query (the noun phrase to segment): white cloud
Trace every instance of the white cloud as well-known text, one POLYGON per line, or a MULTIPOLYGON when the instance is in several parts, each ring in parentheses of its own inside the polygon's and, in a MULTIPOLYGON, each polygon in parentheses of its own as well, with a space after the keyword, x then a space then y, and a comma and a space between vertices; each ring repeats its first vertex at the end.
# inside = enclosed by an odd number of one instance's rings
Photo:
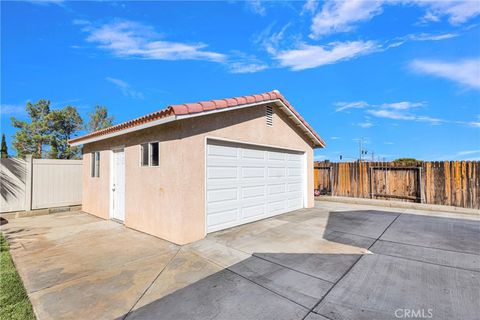
POLYGON ((479 161, 480 159, 480 150, 476 149, 478 150, 465 150, 456 152, 452 154, 444 155, 434 158, 437 160, 462 160, 479 161))
MULTIPOLYGON (((421 20, 422 23, 438 22, 445 16, 451 25, 458 25, 464 23, 480 14, 480 3, 476 0, 443 0, 441 1, 429 0, 359 0, 341 1, 327 0, 324 3, 320 11, 314 17, 312 21, 310 37, 316 39, 320 37, 336 33, 352 31, 359 23, 370 20, 377 15, 381 14, 384 6, 406 5, 417 6, 425 9, 425 13, 421 20)), ((303 7, 302 12, 310 10, 317 10, 309 0, 303 7)))
POLYGON ((420 116, 405 112, 404 110, 394 109, 381 109, 379 110, 371 109, 366 111, 367 113, 376 117, 383 118, 398 120, 407 120, 421 122, 427 122, 431 124, 439 124, 445 122, 445 121, 441 119, 424 116, 420 116))
POLYGON ((88 33, 87 41, 98 45, 98 47, 107 51, 118 57, 128 57, 157 60, 204 60, 218 62, 222 62, 226 60, 226 56, 223 54, 205 50, 208 45, 201 43, 186 43, 161 40, 161 36, 151 27, 138 23, 130 21, 118 21, 97 27, 87 24, 84 21, 80 24, 87 25, 82 29, 88 33))
POLYGON ((419 41, 437 41, 449 39, 453 38, 458 37, 458 33, 451 33, 435 34, 422 33, 418 34, 412 34, 406 37, 410 40, 419 41))
POLYGON ((225 62, 230 73, 253 73, 261 71, 270 67, 265 63, 256 58, 254 55, 249 55, 239 51, 232 51, 232 56, 229 61, 225 62))
POLYGON ((382 2, 377 0, 368 1, 360 0, 352 0, 348 1, 326 1, 323 6, 320 12, 313 17, 311 28, 311 38, 318 38, 321 36, 341 32, 346 32, 351 30, 354 28, 354 24, 363 21, 369 20, 380 13, 381 13, 382 2))
POLYGON ((32 4, 43 5, 48 5, 52 4, 59 5, 63 4, 66 1, 64 0, 32 0, 30 1, 26 1, 32 4))
POLYGON ((307 0, 303 6, 302 9, 301 14, 310 13, 315 13, 318 7, 318 1, 316 0, 307 0))
MULTIPOLYGON (((425 106, 425 103, 421 102, 414 102, 404 101, 392 103, 374 104, 370 104, 364 101, 358 101, 356 102, 338 102, 333 104, 337 106, 336 113, 350 109, 366 109, 365 113, 374 117, 391 119, 396 120, 400 120, 422 122, 427 122, 431 124, 438 125, 438 124, 450 122, 442 119, 419 115, 415 114, 410 110, 425 106)), ((367 121, 356 124, 359 126, 365 128, 373 127, 373 123, 367 117, 367 121)))
POLYGON ((1 104, 0 107, 0 113, 2 116, 11 115, 19 115, 26 114, 26 103, 24 104, 1 104))
POLYGON ((132 98, 139 99, 143 99, 144 97, 143 93, 132 89, 130 85, 124 81, 119 79, 108 77, 106 77, 106 80, 112 83, 122 91, 123 95, 132 98))
POLYGON ((480 128, 480 121, 474 121, 470 122, 467 122, 468 125, 473 127, 480 128))
POLYGON ((438 41, 445 40, 457 37, 460 35, 457 33, 443 33, 439 34, 423 33, 417 34, 411 34, 393 39, 391 42, 384 45, 384 49, 396 48, 408 42, 413 41, 438 41))
POLYGON ((480 14, 480 3, 476 0, 445 0, 441 1, 425 0, 407 0, 402 2, 404 2, 416 4, 422 7, 425 7, 427 11, 421 20, 424 22, 437 22, 441 20, 441 17, 447 17, 450 24, 457 25, 463 23, 480 14))
POLYGON ((461 155, 467 155, 480 153, 480 150, 467 150, 465 151, 460 151, 456 154, 461 155))
POLYGON ((229 69, 231 73, 255 73, 261 71, 262 71, 268 68, 268 65, 262 63, 248 62, 244 62, 238 61, 240 62, 235 62, 229 63, 229 69))
POLYGON ((400 110, 406 110, 421 107, 426 105, 421 102, 414 102, 404 101, 392 103, 385 103, 378 105, 370 104, 364 101, 357 101, 355 102, 337 102, 333 105, 337 107, 334 111, 339 112, 351 109, 377 108, 391 109, 400 110))
POLYGON ((274 25, 273 23, 268 26, 259 34, 255 38, 253 42, 258 45, 262 46, 269 54, 274 55, 277 53, 277 49, 280 45, 280 44, 284 39, 285 32, 289 28, 291 24, 289 23, 283 26, 280 31, 276 32, 271 32, 274 25))
POLYGON ((384 108, 389 108, 399 110, 406 110, 410 109, 424 106, 425 104, 420 102, 416 102, 402 101, 403 102, 391 103, 385 103, 380 106, 384 108))
POLYGON ((292 70, 296 71, 318 67, 323 65, 332 64, 341 61, 349 60, 378 50, 378 47, 376 43, 372 41, 352 41, 348 42, 333 42, 326 46, 301 44, 296 49, 280 51, 274 55, 274 58, 278 60, 283 67, 288 67, 292 70))
POLYGON ((344 111, 350 109, 359 109, 364 108, 369 106, 369 104, 363 101, 358 101, 354 102, 337 102, 333 104, 337 107, 335 110, 337 112, 344 111))
POLYGON ((373 126, 373 123, 369 121, 365 121, 365 122, 358 123, 357 125, 363 128, 369 128, 373 126))
POLYGON ((332 140, 337 140, 341 139, 341 137, 333 136, 329 138, 332 140))
POLYGON ((265 7, 261 0, 246 0, 245 2, 248 8, 253 12, 259 15, 264 16, 265 16, 266 12, 266 8, 265 7))
POLYGON ((480 59, 477 58, 473 59, 468 59, 450 62, 431 60, 415 60, 410 63, 410 66, 414 71, 431 75, 447 79, 458 83, 465 86, 480 89, 480 59))

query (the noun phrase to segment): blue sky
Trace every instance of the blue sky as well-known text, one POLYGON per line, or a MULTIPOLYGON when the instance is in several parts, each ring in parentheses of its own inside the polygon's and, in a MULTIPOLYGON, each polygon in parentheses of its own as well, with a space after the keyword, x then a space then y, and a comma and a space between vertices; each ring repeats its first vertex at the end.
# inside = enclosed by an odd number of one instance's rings
POLYGON ((387 160, 403 157, 413 157, 426 160, 480 159, 480 1, 443 1, 439 2, 390 0, 386 1, 308 1, 150 2, 76 2, 58 1, 1 3, 1 128, 10 144, 14 131, 10 123, 10 116, 25 117, 24 103, 42 98, 51 100, 54 109, 74 104, 84 116, 97 104, 106 105, 118 123, 173 104, 280 90, 286 97, 327 142, 327 148, 315 151, 316 159, 338 161, 340 153, 346 161, 358 157, 358 139, 363 137, 367 151, 387 160))

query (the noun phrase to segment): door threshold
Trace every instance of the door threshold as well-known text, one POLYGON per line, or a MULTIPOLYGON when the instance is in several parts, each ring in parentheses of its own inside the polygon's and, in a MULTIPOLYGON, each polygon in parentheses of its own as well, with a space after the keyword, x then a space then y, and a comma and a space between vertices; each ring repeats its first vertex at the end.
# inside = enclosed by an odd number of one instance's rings
POLYGON ((111 221, 124 225, 124 221, 114 218, 110 218, 111 221))

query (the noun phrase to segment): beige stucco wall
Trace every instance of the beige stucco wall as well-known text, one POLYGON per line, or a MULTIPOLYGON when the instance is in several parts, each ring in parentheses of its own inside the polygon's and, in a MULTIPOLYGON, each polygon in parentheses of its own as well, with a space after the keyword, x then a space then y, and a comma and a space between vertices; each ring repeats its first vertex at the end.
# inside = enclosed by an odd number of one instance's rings
POLYGON ((278 108, 274 115, 274 126, 268 127, 265 122, 265 107, 257 106, 177 121, 110 139, 84 145, 83 207, 85 211, 103 218, 109 218, 110 185, 110 148, 124 146, 125 154, 125 226, 139 230, 182 245, 205 237, 205 206, 204 195, 205 141, 206 137, 230 139, 248 143, 262 144, 305 151, 307 155, 308 189, 308 207, 314 206, 313 189, 313 150, 310 143, 300 134, 296 134, 297 130, 278 108), (140 144, 151 141, 160 141, 160 167, 140 167, 140 144), (99 178, 90 178, 90 151, 101 151, 101 170, 99 178))

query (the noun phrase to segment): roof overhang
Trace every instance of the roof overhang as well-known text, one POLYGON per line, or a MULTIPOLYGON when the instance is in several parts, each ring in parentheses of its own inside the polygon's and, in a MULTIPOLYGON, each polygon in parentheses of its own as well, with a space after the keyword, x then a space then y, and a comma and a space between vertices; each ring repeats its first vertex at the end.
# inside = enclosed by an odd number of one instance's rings
POLYGON ((68 143, 72 146, 77 146, 94 142, 111 138, 129 133, 160 125, 163 124, 177 120, 176 119, 176 115, 166 117, 139 125, 121 130, 106 134, 80 140, 74 140, 68 143))
POLYGON ((169 107, 154 114, 158 114, 164 112, 166 116, 136 125, 121 128, 121 126, 140 119, 153 115, 153 114, 139 118, 111 127, 113 132, 108 132, 101 134, 101 131, 72 139, 68 142, 72 146, 77 146, 107 139, 133 132, 156 126, 175 121, 185 119, 208 115, 216 113, 226 112, 239 109, 271 104, 276 105, 298 128, 302 132, 312 141, 314 148, 318 147, 325 148, 325 143, 307 123, 298 114, 289 103, 278 91, 274 91, 275 95, 273 99, 266 99, 262 101, 258 101, 234 106, 191 113, 181 114, 175 114, 175 108, 169 107))

